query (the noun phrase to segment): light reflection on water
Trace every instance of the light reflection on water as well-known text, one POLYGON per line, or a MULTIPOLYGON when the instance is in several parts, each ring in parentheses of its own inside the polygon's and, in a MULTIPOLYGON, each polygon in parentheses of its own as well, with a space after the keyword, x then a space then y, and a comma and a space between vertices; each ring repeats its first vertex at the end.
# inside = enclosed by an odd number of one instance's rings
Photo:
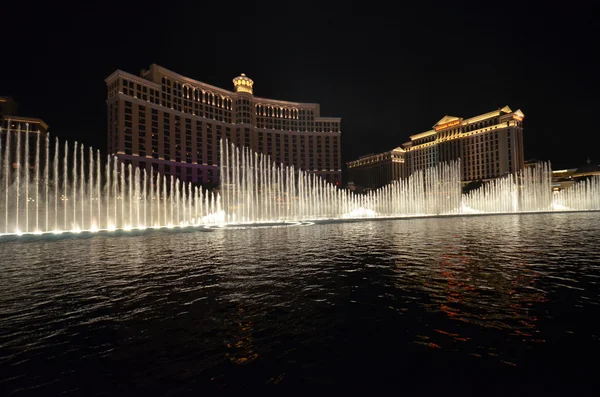
POLYGON ((303 227, 246 229, 183 233, 153 232, 136 236, 44 239, 0 243, 0 380, 3 390, 45 394, 66 390, 89 394, 106 392, 174 393, 200 390, 204 386, 360 382, 360 378, 386 383, 409 383, 429 372, 460 382, 463 371, 485 376, 538 370, 547 374, 585 350, 591 354, 600 352, 595 318, 600 314, 599 277, 600 213, 472 217, 320 224, 303 227))

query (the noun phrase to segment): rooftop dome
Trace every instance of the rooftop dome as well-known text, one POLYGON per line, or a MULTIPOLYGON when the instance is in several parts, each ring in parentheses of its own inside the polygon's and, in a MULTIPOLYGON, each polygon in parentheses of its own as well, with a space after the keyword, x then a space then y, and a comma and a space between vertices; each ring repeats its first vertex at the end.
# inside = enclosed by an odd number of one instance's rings
POLYGON ((241 75, 233 79, 234 89, 235 87, 235 92, 245 92, 251 94, 253 94, 253 84, 254 84, 253 80, 249 78, 243 73, 241 75))

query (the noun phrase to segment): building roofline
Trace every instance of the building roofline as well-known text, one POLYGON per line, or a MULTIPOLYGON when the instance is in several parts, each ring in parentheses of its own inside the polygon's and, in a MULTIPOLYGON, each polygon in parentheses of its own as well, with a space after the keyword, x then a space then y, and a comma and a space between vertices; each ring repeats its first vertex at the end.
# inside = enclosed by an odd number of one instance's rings
MULTIPOLYGON (((500 109, 496 110, 479 115, 474 116, 463 120, 464 121, 462 122, 467 124, 487 119, 492 117, 501 115, 502 113, 500 109)), ((463 125, 465 124, 460 124, 463 125)))
MULTIPOLYGON (((151 64, 149 70, 155 70, 159 72, 173 77, 198 88, 204 88, 208 90, 213 90, 220 94, 232 97, 237 96, 238 93, 187 77, 173 71, 157 64, 151 64)), ((315 119, 341 122, 341 117, 326 117, 320 116, 320 104, 315 102, 304 102, 290 101, 268 98, 261 97, 253 95, 253 103, 256 105, 261 104, 255 102, 264 102, 265 105, 273 105, 292 106, 304 108, 308 107, 313 108, 318 112, 318 116, 315 116, 315 119)), ((103 80, 108 83, 119 76, 123 76, 140 83, 160 87, 160 84, 140 76, 129 73, 120 69, 117 69, 103 80)))
POLYGON ((114 70, 109 76, 104 79, 105 83, 107 83, 112 80, 120 74, 124 74, 128 75, 133 76, 133 75, 127 72, 123 71, 119 69, 114 70))
POLYGON ((358 159, 349 161, 346 163, 351 163, 359 160, 371 157, 384 155, 386 154, 390 154, 396 151, 400 151, 400 152, 404 153, 407 151, 401 147, 397 147, 390 150, 382 152, 374 153, 370 153, 359 156, 358 159))
MULTIPOLYGON (((173 71, 162 66, 155 64, 151 64, 150 68, 154 67, 158 70, 162 72, 166 73, 183 80, 200 85, 204 86, 211 89, 217 90, 228 93, 230 95, 234 95, 238 93, 233 91, 232 91, 203 82, 187 77, 173 71)), ((299 106, 303 106, 320 107, 320 103, 310 102, 303 102, 280 100, 281 99, 266 98, 253 95, 255 101, 260 101, 273 102, 288 105, 299 106)))
POLYGON ((299 106, 303 106, 320 107, 320 104, 316 103, 308 103, 289 101, 274 99, 259 97, 254 96, 254 99, 260 101, 270 102, 274 102, 288 105, 299 106))
POLYGON ((199 85, 215 90, 227 93, 228 95, 232 95, 236 94, 235 92, 206 83, 184 76, 171 70, 156 64, 151 64, 149 69, 156 68, 160 72, 171 75, 177 78, 190 83, 199 85))
POLYGON ((45 129, 49 129, 49 127, 47 123, 46 123, 41 119, 32 117, 18 116, 3 116, 2 118, 9 121, 26 122, 38 123, 44 127, 45 129))
MULTIPOLYGON (((519 109, 515 111, 507 112, 505 110, 511 109, 507 105, 503 108, 494 110, 490 112, 485 113, 468 118, 463 119, 459 117, 455 116, 444 116, 436 125, 440 123, 443 120, 448 119, 457 120, 461 120, 460 124, 461 126, 466 125, 497 116, 513 114, 521 115, 522 111, 519 109)), ((409 139, 412 140, 418 139, 433 135, 437 132, 433 129, 427 131, 409 136, 409 139)))
POLYGON ((133 80, 142 84, 144 84, 160 88, 160 84, 156 83, 152 81, 136 75, 117 69, 106 78, 104 79, 105 83, 109 83, 112 80, 122 75, 127 77, 129 79, 133 80))
POLYGON ((410 139, 413 140, 418 139, 432 135, 436 133, 436 131, 434 130, 429 130, 424 132, 409 136, 410 139))

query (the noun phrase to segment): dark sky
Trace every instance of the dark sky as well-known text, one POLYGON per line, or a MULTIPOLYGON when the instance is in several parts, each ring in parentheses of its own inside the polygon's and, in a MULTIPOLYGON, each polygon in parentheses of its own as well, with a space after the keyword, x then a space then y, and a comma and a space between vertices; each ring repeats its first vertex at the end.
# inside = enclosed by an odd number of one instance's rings
POLYGON ((393 1, 394 8, 378 8, 365 1, 362 9, 347 2, 336 10, 325 8, 327 3, 293 2, 261 3, 235 6, 233 2, 221 2, 223 7, 207 8, 206 2, 196 1, 187 6, 147 2, 136 8, 117 2, 98 2, 99 6, 49 2, 41 9, 28 4, 3 8, 3 56, 0 62, 0 95, 12 95, 19 103, 20 114, 46 119, 52 134, 105 149, 106 90, 104 79, 117 68, 135 74, 153 62, 200 81, 232 90, 232 78, 244 72, 255 81, 255 95, 268 98, 320 103, 322 116, 342 117, 342 158, 345 162, 367 153, 389 150, 405 142, 411 134, 426 131, 446 114, 467 118, 506 105, 525 112, 525 159, 551 160, 555 169, 582 165, 588 157, 600 163, 596 114, 599 107, 599 29, 593 18, 599 14, 590 2, 557 3, 556 7, 549 2, 538 8, 523 2, 454 2, 446 6, 424 2, 404 7, 393 1), (491 3, 483 9, 481 3, 491 3))

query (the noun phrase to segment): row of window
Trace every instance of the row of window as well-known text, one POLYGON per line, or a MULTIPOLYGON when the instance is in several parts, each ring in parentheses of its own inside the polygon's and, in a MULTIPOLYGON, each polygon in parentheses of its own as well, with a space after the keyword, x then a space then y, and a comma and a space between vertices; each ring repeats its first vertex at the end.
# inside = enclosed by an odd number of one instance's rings
MULTIPOLYGON (((496 125, 499 123, 499 117, 496 117, 484 120, 479 122, 473 123, 456 128, 445 130, 440 131, 424 138, 414 140, 412 145, 418 145, 426 143, 435 141, 437 139, 457 136, 461 133, 469 132, 496 125)), ((517 122, 517 125, 520 126, 520 122, 517 122)))
MULTIPOLYGON (((206 130, 202 131, 202 123, 196 121, 194 133, 192 133, 192 120, 184 117, 185 128, 182 127, 182 119, 179 115, 174 116, 167 112, 161 112, 163 128, 159 131, 159 112, 155 109, 151 109, 151 130, 147 129, 146 109, 142 105, 138 105, 137 119, 138 123, 137 140, 134 145, 132 121, 133 105, 131 101, 125 101, 124 108, 125 126, 123 151, 127 154, 151 157, 157 159, 204 163, 204 155, 208 164, 218 163, 220 159, 220 153, 218 149, 218 140, 222 137, 239 146, 251 147, 251 136, 249 128, 245 128, 243 136, 239 128, 233 134, 230 127, 225 127, 223 136, 223 126, 216 124, 216 134, 212 135, 212 127, 211 123, 206 123, 206 130), (184 129, 185 134, 181 136, 184 129)), ((258 140, 259 152, 271 153, 276 161, 283 161, 287 164, 294 164, 304 168, 308 165, 314 167, 316 162, 312 160, 308 163, 304 162, 305 150, 301 153, 302 161, 298 161, 297 148, 297 141, 309 151, 309 158, 317 157, 316 166, 320 169, 325 165, 329 168, 339 168, 338 138, 322 137, 309 137, 307 146, 305 146, 305 137, 293 136, 291 140, 288 135, 284 135, 283 140, 284 146, 283 153, 273 150, 272 141, 272 135, 276 136, 276 147, 280 147, 281 141, 281 134, 265 133, 267 140, 267 146, 263 145, 263 133, 259 132, 258 140), (322 160, 326 151, 330 154, 326 160, 322 160), (294 151, 290 159, 289 150, 294 151)))
MULTIPOLYGON (((255 114, 259 116, 264 116, 277 118, 294 119, 299 119, 299 110, 296 108, 292 108, 269 105, 257 104, 255 106, 255 114)), ((303 118, 305 117, 303 113, 303 118)))
POLYGON ((123 78, 115 80, 108 85, 109 97, 116 94, 120 91, 124 94, 181 112, 228 123, 252 123, 252 113, 257 116, 257 128, 276 129, 305 132, 340 132, 339 123, 319 122, 314 123, 314 110, 279 107, 271 105, 256 105, 253 110, 251 100, 243 98, 236 99, 236 119, 233 121, 233 100, 229 97, 207 91, 195 89, 163 77, 161 90, 155 89, 139 83, 123 78))

